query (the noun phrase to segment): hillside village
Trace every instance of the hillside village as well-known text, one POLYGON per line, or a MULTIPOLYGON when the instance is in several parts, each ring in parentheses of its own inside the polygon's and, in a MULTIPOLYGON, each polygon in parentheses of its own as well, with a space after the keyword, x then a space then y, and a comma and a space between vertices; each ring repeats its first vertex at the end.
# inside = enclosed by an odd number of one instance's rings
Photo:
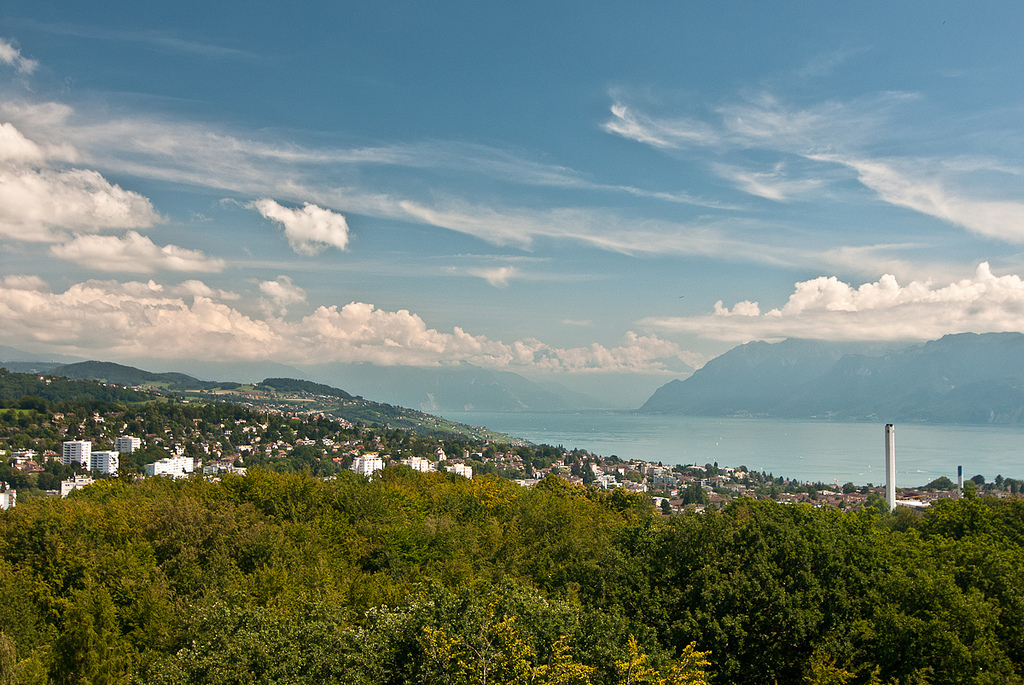
MULTIPOLYGON (((346 468, 370 478, 385 468, 407 467, 417 471, 446 471, 468 479, 490 473, 531 488, 545 477, 558 477, 574 485, 646 493, 664 515, 719 506, 739 497, 852 509, 879 505, 883 487, 800 482, 736 466, 702 465, 672 465, 596 455, 585 450, 527 443, 512 439, 444 439, 384 425, 363 425, 312 408, 332 398, 302 393, 272 397, 257 390, 245 389, 235 405, 213 395, 200 400, 152 402, 135 406, 56 403, 29 396, 11 402, 0 413, 0 448, 5 462, 0 468, 4 507, 12 506, 19 491, 25 496, 65 496, 99 478, 186 477, 218 478, 226 473, 245 474, 248 468, 257 467, 278 471, 305 471, 328 480, 346 468)), ((951 480, 942 478, 920 489, 900 491, 900 503, 921 508, 936 500, 960 495, 951 480)), ((998 476, 992 484, 977 475, 967 486, 1001 496, 1018 492, 1020 483, 998 476)))

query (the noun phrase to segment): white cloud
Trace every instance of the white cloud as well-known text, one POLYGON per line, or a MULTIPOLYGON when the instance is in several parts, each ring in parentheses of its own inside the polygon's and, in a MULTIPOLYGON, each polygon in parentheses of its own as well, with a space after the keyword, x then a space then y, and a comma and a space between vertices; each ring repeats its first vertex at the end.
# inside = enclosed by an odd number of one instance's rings
POLYGON ((776 201, 786 201, 822 187, 823 183, 820 179, 792 179, 788 178, 780 162, 769 172, 756 172, 725 164, 716 164, 712 166, 718 175, 734 182, 738 188, 749 194, 776 201))
POLYGON ((508 287, 510 279, 518 277, 521 272, 514 266, 502 266, 498 267, 475 269, 469 269, 471 275, 477 276, 486 280, 493 286, 501 288, 508 287))
POLYGON ((51 242, 59 239, 63 231, 92 233, 105 228, 121 229, 149 227, 159 220, 159 216, 145 197, 110 183, 97 172, 83 169, 55 169, 47 165, 45 159, 54 149, 46 150, 27 138, 11 124, 0 124, 0 236, 30 242, 51 242))
POLYGON ((605 130, 629 139, 661 148, 674 148, 691 145, 714 145, 721 142, 721 135, 710 126, 702 122, 683 118, 660 119, 651 117, 637 111, 620 102, 617 102, 611 106, 612 118, 603 124, 605 130))
POLYGON ((307 202, 302 209, 291 209, 283 206, 271 199, 264 198, 247 204, 246 207, 257 210, 265 217, 281 224, 284 228, 284 234, 293 250, 300 254, 311 256, 317 254, 329 246, 345 250, 349 239, 347 222, 343 215, 307 202))
POLYGON ((0 282, 3 288, 14 290, 45 291, 49 288, 48 283, 38 276, 32 275, 7 275, 0 282))
POLYGON ((306 301, 306 294, 305 290, 294 284, 289 276, 279 275, 276 280, 260 282, 259 288, 269 301, 264 309, 269 312, 276 311, 279 316, 287 315, 287 309, 289 305, 301 303, 306 301))
POLYGON ((758 339, 774 339, 790 337, 831 340, 921 340, 934 339, 950 333, 1015 331, 1024 333, 1024 283, 1018 275, 995 276, 987 263, 981 263, 973 276, 937 288, 927 281, 914 281, 902 286, 890 275, 855 288, 834 277, 822 277, 798 283, 785 306, 760 313, 759 303, 746 301, 738 303, 731 310, 716 302, 714 314, 708 316, 653 318, 646 319, 640 324, 653 330, 692 333, 717 340, 743 342, 758 339))
POLYGON ((276 303, 286 305, 300 303, 306 301, 306 293, 302 288, 294 284, 288 276, 280 275, 276 280, 260 282, 259 287, 260 291, 276 303))
MULTIPOLYGON (((287 363, 320 362, 367 362, 390 365, 433 365, 465 362, 487 367, 571 373, 618 372, 660 372, 699 362, 702 356, 682 350, 677 344, 654 336, 626 335, 621 345, 609 348, 598 344, 577 348, 556 348, 532 339, 506 343, 471 334, 456 326, 449 334, 431 328, 417 315, 406 310, 383 311, 368 303, 353 302, 343 306, 318 307, 311 313, 293 322, 270 314, 264 319, 254 318, 213 299, 214 291, 196 280, 172 288, 150 282, 89 281, 77 284, 60 293, 45 292, 43 282, 21 277, 0 285, 0 319, 5 322, 0 339, 9 343, 34 344, 58 351, 93 356, 179 358, 185 356, 210 360, 274 360, 287 363)), ((300 291, 287 279, 262 289, 268 296, 278 295, 285 301, 299 303, 300 291)))
POLYGON ((170 296, 179 297, 201 297, 229 301, 238 300, 242 298, 238 293, 212 288, 203 282, 198 280, 186 280, 176 286, 166 287, 161 289, 170 296))
POLYGON ((166 294, 161 286, 155 284, 91 281, 72 286, 60 294, 0 288, 0 320, 5 321, 4 334, 11 343, 46 345, 53 349, 75 350, 90 355, 98 353, 111 356, 147 356, 174 357, 186 355, 206 358, 261 359, 267 350, 281 347, 279 337, 265 322, 255 321, 226 306, 197 295, 190 305, 180 298, 166 294))
POLYGON ((122 229, 150 227, 160 218, 147 198, 110 183, 95 171, 73 169, 67 170, 14 168, 0 168, 0 236, 32 242, 51 242, 58 239, 62 229, 74 232, 93 232, 106 228, 122 229))
POLYGON ((10 123, 0 123, 0 163, 41 163, 44 159, 44 153, 36 143, 28 139, 10 123))
POLYGON ((153 273, 157 271, 196 272, 211 273, 223 271, 225 260, 207 256, 201 251, 182 248, 174 245, 158 246, 147 237, 129 230, 124 237, 91 235, 80 235, 67 243, 51 246, 50 253, 54 256, 99 271, 133 273, 153 273))
POLYGON ((0 39, 0 62, 16 67, 18 71, 27 74, 31 74, 38 66, 38 62, 23 56, 18 49, 5 40, 0 39))
MULTIPOLYGON (((604 126, 607 131, 659 148, 713 147, 721 151, 732 149, 763 150, 812 162, 841 164, 856 172, 858 181, 885 202, 952 223, 979 234, 1009 242, 1024 242, 1024 204, 1015 198, 982 197, 971 181, 977 170, 1019 177, 1019 166, 997 160, 957 157, 945 161, 912 158, 880 159, 852 151, 885 137, 887 124, 891 127, 890 110, 896 105, 917 98, 912 94, 895 92, 847 102, 827 101, 803 108, 790 108, 769 94, 719 107, 716 121, 709 124, 674 118, 652 118, 616 102, 612 107, 613 119, 604 126)), ((716 163, 713 170, 745 192, 780 202, 824 187, 825 181, 819 178, 789 179, 782 172, 781 161, 771 173, 753 172, 728 164, 716 163)))
POLYGON ((843 164, 855 170, 861 183, 876 192, 883 201, 938 218, 980 234, 1010 242, 1024 242, 1024 203, 1016 201, 1000 201, 973 199, 949 189, 937 178, 923 178, 913 172, 901 171, 892 164, 884 161, 849 158, 833 155, 818 155, 811 158, 843 164))
POLYGON ((760 315, 759 303, 747 300, 736 303, 731 310, 723 306, 723 302, 720 300, 714 304, 714 314, 717 316, 738 316, 755 317, 760 315))

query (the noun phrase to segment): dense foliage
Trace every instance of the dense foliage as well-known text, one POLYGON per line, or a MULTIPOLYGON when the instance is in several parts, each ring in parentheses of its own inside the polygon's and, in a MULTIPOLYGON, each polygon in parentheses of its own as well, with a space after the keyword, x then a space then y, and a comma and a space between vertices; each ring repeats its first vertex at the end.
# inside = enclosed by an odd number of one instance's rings
POLYGON ((124 403, 150 401, 156 398, 153 394, 113 385, 106 385, 93 381, 70 380, 64 377, 38 376, 30 374, 11 373, 5 368, 0 368, 0 406, 11 406, 20 402, 28 396, 53 402, 83 402, 124 403))
POLYGON ((659 682, 766 683, 1020 683, 1024 668, 1024 501, 976 498, 938 503, 922 517, 905 510, 891 516, 745 501, 702 515, 658 516, 643 495, 575 487, 552 475, 531 491, 494 477, 464 478, 392 466, 373 482, 346 472, 333 480, 256 470, 220 481, 102 481, 65 499, 29 498, 0 517, 0 683, 470 683, 578 683, 659 682))

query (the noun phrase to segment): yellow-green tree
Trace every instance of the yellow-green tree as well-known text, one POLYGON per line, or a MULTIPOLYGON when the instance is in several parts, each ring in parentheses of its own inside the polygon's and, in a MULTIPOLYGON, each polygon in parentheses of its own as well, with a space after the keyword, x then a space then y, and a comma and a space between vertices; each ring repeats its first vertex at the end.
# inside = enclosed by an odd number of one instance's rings
POLYGON ((624 659, 615 661, 620 685, 708 685, 706 669, 710 662, 706 658, 708 653, 697 651, 695 643, 691 643, 685 647, 680 656, 665 673, 651 666, 649 656, 642 652, 636 639, 631 635, 627 644, 627 653, 624 659))

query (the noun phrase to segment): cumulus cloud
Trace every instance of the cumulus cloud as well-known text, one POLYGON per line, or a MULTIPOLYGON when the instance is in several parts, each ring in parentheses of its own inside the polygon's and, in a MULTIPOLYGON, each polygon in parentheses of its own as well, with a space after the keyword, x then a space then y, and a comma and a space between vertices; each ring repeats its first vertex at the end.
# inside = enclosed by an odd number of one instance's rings
POLYGON ((29 242, 51 242, 60 239, 64 231, 79 233, 92 233, 106 228, 121 229, 150 227, 160 218, 147 198, 108 182, 98 172, 82 169, 61 169, 49 167, 46 159, 49 154, 10 124, 0 124, 0 236, 29 242))
POLYGON ((294 304, 306 302, 306 292, 300 287, 294 284, 288 276, 280 275, 276 280, 260 282, 259 289, 266 298, 266 311, 276 311, 278 315, 283 316, 287 313, 287 306, 294 304))
POLYGON ((229 301, 241 299, 241 296, 235 292, 212 288, 203 282, 198 280, 187 280, 175 286, 167 287, 161 289, 170 296, 181 297, 194 297, 198 296, 213 299, 229 301))
POLYGON ((294 284, 288 276, 280 275, 276 280, 260 282, 259 290, 276 303, 287 305, 306 301, 306 293, 302 288, 294 284))
POLYGON ((32 275, 7 275, 0 282, 3 288, 14 290, 46 291, 49 287, 48 283, 38 276, 32 275))
POLYGON ((301 209, 292 209, 283 206, 271 199, 263 198, 247 204, 246 207, 259 211, 261 215, 282 225, 284 229, 284 234, 293 250, 300 254, 311 256, 317 254, 327 247, 335 247, 340 250, 346 250, 349 238, 347 221, 343 215, 306 202, 301 209))
MULTIPOLYGON (((6 323, 1 334, 5 342, 31 343, 64 352, 117 357, 141 356, 171 358, 186 356, 210 360, 275 360, 287 363, 329 362, 367 362, 389 365, 436 365, 464 362, 487 367, 574 373, 607 372, 659 372, 692 363, 700 357, 654 335, 627 334, 621 344, 610 348, 598 344, 577 348, 555 348, 532 338, 508 343, 472 334, 458 327, 447 333, 429 327, 421 317, 406 310, 384 311, 369 303, 353 302, 343 306, 321 306, 294 322, 270 315, 260 320, 215 299, 215 291, 194 280, 172 288, 153 282, 90 281, 74 285, 60 293, 47 292, 43 283, 28 276, 0 283, 0 319, 6 323)), ((288 279, 280 278, 260 288, 267 296, 298 304, 302 292, 288 279)))
POLYGON ((493 286, 501 288, 508 287, 510 280, 520 275, 520 270, 513 266, 491 267, 493 268, 472 269, 468 270, 470 274, 484 279, 493 286))
POLYGON ((0 62, 16 67, 18 71, 27 74, 31 74, 38 66, 38 61, 24 57, 19 50, 7 41, 0 39, 0 62))
POLYGON ((640 323, 653 330, 693 333, 717 340, 740 342, 758 339, 776 339, 790 337, 830 340, 928 340, 952 333, 973 332, 978 333, 1008 331, 1024 332, 1024 283, 1018 275, 995 276, 988 263, 981 263, 973 276, 938 287, 927 281, 913 281, 901 286, 893 275, 885 275, 877 281, 854 287, 834 277, 822 277, 798 283, 785 305, 761 313, 759 303, 746 301, 738 303, 731 309, 716 302, 714 314, 694 317, 649 318, 640 323))
POLYGON ((92 235, 81 235, 66 243, 52 246, 49 252, 54 256, 99 271, 137 273, 153 273, 157 271, 196 272, 211 273, 223 271, 225 260, 208 256, 201 251, 182 248, 174 245, 158 246, 150 239, 134 231, 128 231, 124 237, 92 235))
POLYGON ((195 296, 191 303, 167 293, 156 283, 90 281, 74 285, 60 293, 0 288, 0 319, 5 322, 5 334, 11 342, 46 345, 53 349, 77 350, 87 353, 98 351, 114 356, 150 356, 175 357, 186 354, 206 358, 261 359, 267 350, 281 347, 280 337, 264 322, 254 320, 206 297, 195 296))

